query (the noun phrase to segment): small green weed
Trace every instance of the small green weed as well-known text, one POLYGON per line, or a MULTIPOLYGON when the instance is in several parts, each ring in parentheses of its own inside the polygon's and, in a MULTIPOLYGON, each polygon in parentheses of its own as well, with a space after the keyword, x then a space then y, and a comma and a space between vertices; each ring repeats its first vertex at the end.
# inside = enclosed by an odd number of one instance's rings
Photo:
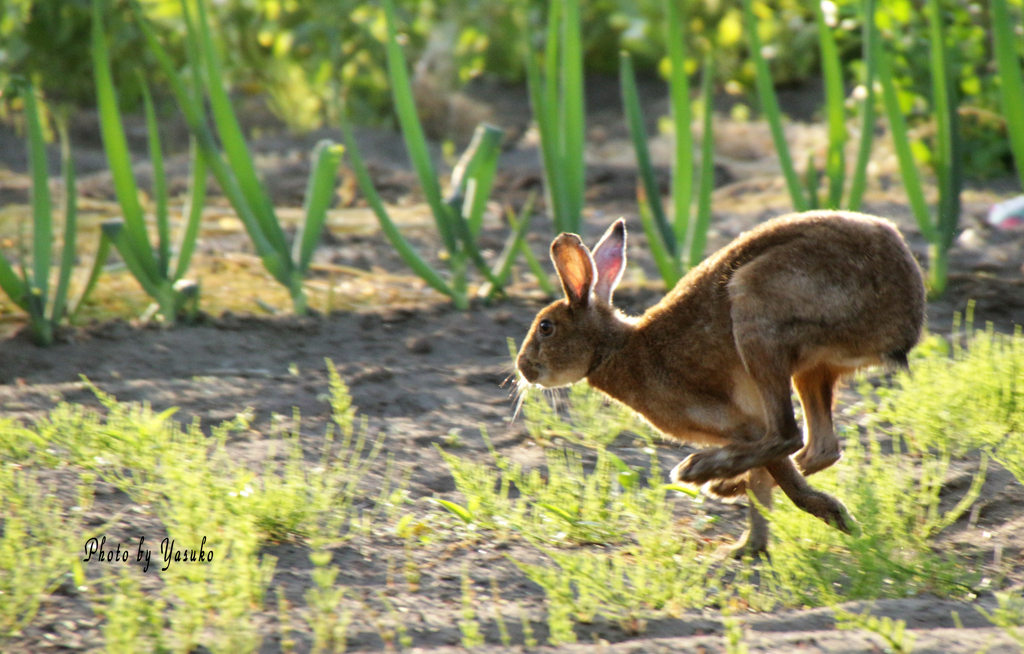
POLYGON ((887 617, 880 618, 873 616, 867 611, 862 614, 857 614, 835 607, 834 610, 837 628, 841 630, 864 630, 881 637, 887 646, 887 650, 896 654, 908 654, 912 653, 915 637, 905 631, 906 624, 904 620, 893 620, 887 617))
MULTIPOLYGON (((564 401, 564 411, 560 411, 557 405, 551 404, 543 390, 532 388, 524 389, 522 400, 522 410, 526 419, 526 427, 531 438, 539 444, 551 444, 557 439, 595 449, 607 447, 623 432, 632 431, 638 433, 649 445, 655 437, 652 429, 638 419, 632 410, 618 403, 611 402, 603 395, 592 390, 584 381, 570 387, 564 401)), ((563 404, 562 398, 558 398, 557 404, 563 404)))
MULTIPOLYGON (((282 464, 277 462, 271 450, 263 473, 248 491, 250 509, 255 517, 258 528, 270 541, 282 541, 302 537, 309 537, 325 520, 331 523, 327 528, 336 534, 341 530, 341 524, 349 514, 358 485, 378 455, 383 444, 383 436, 378 437, 367 453, 366 422, 362 422, 357 431, 350 420, 341 430, 340 457, 331 453, 334 437, 333 425, 328 427, 318 465, 310 467, 305 459, 299 433, 299 417, 297 411, 294 416, 294 430, 284 443, 288 459, 282 464)), ((337 402, 337 393, 348 393, 338 378, 332 385, 333 402, 337 402)))
POLYGON ((843 460, 832 469, 816 476, 814 485, 842 499, 860 523, 862 536, 852 539, 822 523, 814 522, 782 496, 770 516, 774 537, 771 562, 765 569, 764 588, 789 605, 830 605, 839 598, 864 599, 907 596, 929 591, 941 595, 963 595, 970 591, 971 573, 934 551, 931 538, 962 515, 976 499, 984 479, 984 461, 967 494, 955 507, 943 513, 939 511, 939 497, 950 462, 950 455, 936 456, 906 440, 904 450, 891 454, 884 454, 874 430, 869 430, 867 447, 863 446, 857 433, 845 437, 843 460))
POLYGON ((334 583, 340 569, 336 566, 328 566, 332 556, 329 551, 316 551, 309 556, 315 567, 311 574, 315 586, 307 591, 305 597, 308 608, 305 617, 313 633, 312 651, 317 654, 339 654, 347 649, 347 631, 352 619, 351 611, 341 606, 346 594, 346 588, 334 583))
POLYGON ((144 596, 134 572, 122 567, 118 576, 107 583, 107 590, 102 597, 102 601, 95 603, 94 608, 99 615, 103 616, 106 620, 102 628, 105 642, 105 651, 109 654, 134 654, 140 652, 153 652, 157 653, 170 651, 164 639, 163 614, 166 604, 162 598, 152 600, 144 596))
POLYGON ((509 461, 492 449, 494 465, 474 463, 439 449, 454 478, 456 487, 466 498, 465 507, 443 500, 435 500, 468 524, 508 534, 517 533, 532 541, 549 545, 578 544, 607 544, 621 542, 638 529, 655 530, 671 523, 671 512, 664 501, 669 489, 661 484, 655 455, 651 449, 652 468, 647 486, 638 483, 638 475, 613 454, 602 448, 598 450, 594 470, 587 474, 581 454, 567 448, 546 450, 546 470, 534 469, 525 471, 521 465, 509 461), (519 490, 519 497, 510 497, 512 486, 519 490))
POLYGON ((749 648, 746 642, 746 636, 743 621, 734 614, 737 612, 737 604, 734 599, 730 603, 728 608, 723 608, 723 619, 725 646, 726 654, 748 654, 749 648))
POLYGON ((969 312, 966 331, 954 330, 953 346, 937 336, 929 337, 915 352, 911 375, 903 372, 896 374, 893 388, 880 390, 878 419, 892 423, 891 431, 915 442, 918 447, 949 451, 954 456, 961 456, 971 449, 995 447, 1005 452, 997 458, 1007 458, 1011 464, 1020 457, 1013 446, 1020 443, 1024 425, 1024 342, 1019 327, 1013 336, 996 334, 990 324, 985 331, 974 331, 969 312))
POLYGON ((1024 597, 1018 593, 996 593, 998 608, 990 613, 979 607, 979 611, 991 622, 1002 629, 1024 649, 1024 597))
POLYGON ((43 599, 59 585, 63 576, 72 569, 76 570, 76 583, 82 583, 81 567, 77 558, 82 543, 87 537, 79 538, 83 531, 80 518, 81 510, 91 498, 91 484, 75 488, 82 503, 67 518, 53 484, 45 487, 36 474, 15 464, 0 464, 0 506, 4 506, 0 532, 0 603, 0 636, 14 635, 34 617, 43 599))
POLYGON ((476 611, 477 601, 476 591, 473 587, 473 581, 469 574, 468 563, 463 563, 461 587, 462 591, 462 604, 461 619, 458 623, 462 636, 462 643, 465 648, 470 649, 483 645, 485 641, 484 635, 481 633, 476 611))
POLYGON ((577 549, 565 551, 544 549, 554 566, 518 564, 528 577, 543 588, 547 596, 550 626, 553 642, 572 642, 564 639, 571 630, 571 618, 587 624, 599 615, 616 622, 627 632, 640 632, 649 617, 663 613, 676 614, 684 609, 704 606, 715 597, 718 588, 708 580, 717 577, 709 548, 694 538, 688 538, 677 530, 667 526, 659 531, 639 531, 636 543, 606 552, 577 549))

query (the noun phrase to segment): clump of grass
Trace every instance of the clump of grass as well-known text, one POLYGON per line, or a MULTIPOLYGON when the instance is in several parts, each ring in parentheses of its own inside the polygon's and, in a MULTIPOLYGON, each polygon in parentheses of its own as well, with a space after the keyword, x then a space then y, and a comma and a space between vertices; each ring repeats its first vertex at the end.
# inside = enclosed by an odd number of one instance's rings
POLYGON ((943 455, 959 457, 976 448, 989 452, 1024 484, 1024 366, 1024 340, 1019 325, 1012 335, 997 334, 990 323, 984 331, 973 329, 973 307, 969 307, 965 329, 961 330, 957 316, 951 344, 938 337, 931 337, 914 351, 913 374, 897 373, 892 389, 879 389, 878 420, 890 423, 892 431, 915 443, 918 449, 936 451, 943 455))
POLYGON ((554 565, 534 565, 517 563, 527 576, 545 590, 553 642, 567 642, 573 620, 589 624, 599 615, 616 622, 627 632, 639 633, 650 617, 665 614, 677 614, 684 609, 702 607, 718 598, 719 590, 709 579, 717 575, 712 569, 713 560, 707 545, 668 524, 657 530, 637 530, 634 541, 621 547, 599 550, 576 549, 563 551, 548 548, 544 550, 554 565))
MULTIPOLYGON (((12 463, 0 464, 0 506, 4 506, 0 544, 0 558, 4 563, 0 568, 0 637, 15 635, 34 618, 43 599, 59 585, 68 572, 76 568, 77 583, 82 583, 81 566, 77 558, 82 544, 88 537, 84 536, 80 517, 83 506, 79 505, 67 517, 53 483, 46 488, 35 473, 12 463)), ((90 486, 75 489, 84 505, 90 501, 92 490, 90 486)))
POLYGON ((603 395, 592 390, 584 381, 569 388, 567 397, 558 399, 556 403, 551 403, 543 391, 530 387, 523 391, 521 406, 530 438, 540 444, 550 444, 559 439, 594 449, 602 449, 608 446, 622 433, 633 431, 650 444, 654 438, 653 430, 639 421, 632 410, 616 402, 611 402, 603 395))
POLYGON ((278 541, 312 536, 326 519, 331 525, 329 530, 336 533, 351 510, 359 484, 383 447, 383 435, 378 436, 367 451, 368 429, 365 419, 357 423, 348 390, 333 364, 327 360, 333 423, 328 425, 318 466, 310 467, 305 459, 300 439, 300 416, 295 412, 293 430, 286 444, 287 458, 283 465, 277 462, 271 451, 262 475, 252 481, 248 508, 255 517, 257 526, 266 539, 278 541), (342 437, 337 453, 332 452, 336 426, 342 437))
POLYGON ((160 652, 170 651, 165 638, 162 613, 166 608, 166 602, 161 598, 148 598, 142 593, 139 582, 131 570, 122 567, 115 579, 108 581, 106 591, 99 600, 93 603, 94 610, 105 619, 103 628, 105 651, 111 654, 132 654, 143 651, 160 652))
POLYGON ((527 471, 519 464, 510 462, 492 449, 493 465, 472 462, 439 449, 454 478, 456 487, 466 498, 465 506, 442 500, 437 501, 472 527, 496 531, 505 535, 518 534, 534 542, 551 545, 619 543, 642 527, 655 530, 673 521, 665 501, 666 495, 675 488, 661 484, 655 453, 651 450, 651 470, 646 485, 640 482, 638 473, 605 449, 598 449, 594 470, 587 473, 582 455, 568 448, 551 448, 546 451, 546 470, 535 469, 527 471), (518 497, 509 496, 513 486, 518 490, 518 497))
POLYGON ((815 485, 843 500, 860 523, 862 534, 857 538, 848 537, 825 525, 818 526, 784 497, 769 515, 773 529, 772 557, 763 587, 785 604, 822 606, 844 599, 871 599, 883 597, 904 597, 925 592, 946 596, 964 596, 971 592, 973 573, 934 550, 932 538, 968 510, 978 496, 984 477, 985 459, 969 490, 956 506, 942 513, 939 508, 940 495, 950 462, 949 453, 936 455, 912 441, 894 438, 894 454, 884 454, 875 430, 868 431, 866 448, 855 431, 844 439, 844 458, 836 467, 817 476, 815 485))
MULTIPOLYGON (((26 430, 40 446, 35 454, 43 465, 52 466, 67 462, 91 471, 144 504, 156 499, 160 490, 161 470, 165 463, 205 454, 205 436, 196 424, 185 430, 171 419, 176 408, 155 412, 148 403, 121 403, 114 397, 86 382, 106 412, 105 416, 84 406, 71 403, 61 403, 46 416, 37 420, 31 430, 26 430)), ((215 432, 215 436, 225 436, 231 431, 242 428, 246 421, 243 415, 234 421, 221 425, 215 432)))

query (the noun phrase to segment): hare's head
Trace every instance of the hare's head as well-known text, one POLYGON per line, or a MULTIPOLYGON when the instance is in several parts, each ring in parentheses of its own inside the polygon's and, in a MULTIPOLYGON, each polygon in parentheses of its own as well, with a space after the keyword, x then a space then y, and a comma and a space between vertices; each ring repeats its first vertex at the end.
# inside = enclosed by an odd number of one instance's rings
POLYGON ((577 235, 562 233, 551 244, 551 257, 563 286, 565 298, 554 302, 538 313, 517 358, 517 370, 527 382, 547 387, 554 387, 572 384, 587 376, 600 362, 609 349, 621 341, 627 322, 611 307, 612 295, 625 267, 625 244, 626 234, 624 221, 620 218, 606 232, 592 254, 577 235))

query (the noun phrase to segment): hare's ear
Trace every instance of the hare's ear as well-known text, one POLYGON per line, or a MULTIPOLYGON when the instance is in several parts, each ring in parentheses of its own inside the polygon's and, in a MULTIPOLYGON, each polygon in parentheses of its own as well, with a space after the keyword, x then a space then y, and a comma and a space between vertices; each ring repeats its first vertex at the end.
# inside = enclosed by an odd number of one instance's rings
POLYGON ((562 284, 566 297, 571 305, 586 307, 589 303, 589 298, 592 291, 596 277, 594 262, 590 253, 577 235, 564 233, 555 238, 551 246, 551 258, 555 266, 562 284))
POLYGON ((624 220, 620 218, 609 228, 593 251, 593 257, 597 273, 597 281, 594 289, 595 295, 606 302, 611 303, 613 293, 622 277, 626 260, 626 233, 624 220))

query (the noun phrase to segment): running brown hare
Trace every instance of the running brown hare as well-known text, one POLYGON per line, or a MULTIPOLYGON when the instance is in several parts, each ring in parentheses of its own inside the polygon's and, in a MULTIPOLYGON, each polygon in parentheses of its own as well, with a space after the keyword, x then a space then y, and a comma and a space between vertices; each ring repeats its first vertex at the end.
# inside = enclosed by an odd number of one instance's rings
MULTIPOLYGON (((539 312, 518 355, 517 369, 526 382, 546 387, 564 386, 586 378, 590 385, 634 409, 660 431, 676 439, 715 447, 692 454, 672 470, 674 482, 703 485, 706 493, 725 498, 744 496, 748 488, 762 505, 770 509, 772 488, 777 483, 796 506, 845 532, 856 533, 857 525, 840 501, 811 487, 803 477, 829 467, 841 457, 832 422, 833 389, 838 379, 871 364, 907 368, 907 354, 920 338, 924 313, 924 285, 918 265, 895 226, 884 219, 849 212, 819 211, 777 217, 746 233, 690 271, 659 303, 638 317, 628 317, 612 306, 612 296, 625 268, 626 230, 621 218, 610 227, 591 254, 578 236, 563 233, 553 241, 550 252, 566 296, 539 312), (803 435, 797 425, 791 399, 791 382, 800 397, 806 424, 803 435)), ((767 551, 768 523, 751 502, 749 527, 733 549, 737 555, 767 551)))

